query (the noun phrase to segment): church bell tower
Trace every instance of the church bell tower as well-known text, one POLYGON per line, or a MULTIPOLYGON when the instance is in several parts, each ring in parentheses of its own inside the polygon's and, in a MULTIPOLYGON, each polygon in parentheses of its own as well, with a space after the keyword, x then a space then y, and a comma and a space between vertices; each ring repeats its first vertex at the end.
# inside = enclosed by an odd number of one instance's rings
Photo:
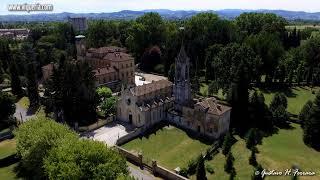
POLYGON ((174 87, 173 94, 174 92, 175 102, 175 110, 179 112, 181 112, 183 106, 187 106, 191 101, 192 100, 191 91, 191 87, 189 74, 190 66, 190 60, 186 53, 186 52, 183 45, 182 45, 179 53, 175 60, 175 70, 174 87))

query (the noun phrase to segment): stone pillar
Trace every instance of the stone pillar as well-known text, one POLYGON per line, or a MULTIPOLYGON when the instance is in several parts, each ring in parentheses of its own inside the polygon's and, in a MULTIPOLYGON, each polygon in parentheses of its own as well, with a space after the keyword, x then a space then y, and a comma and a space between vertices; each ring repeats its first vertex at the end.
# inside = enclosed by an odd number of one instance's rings
POLYGON ((139 163, 141 170, 143 167, 143 157, 142 153, 138 153, 139 163))
POLYGON ((152 160, 152 169, 154 176, 156 174, 157 162, 156 160, 152 160))

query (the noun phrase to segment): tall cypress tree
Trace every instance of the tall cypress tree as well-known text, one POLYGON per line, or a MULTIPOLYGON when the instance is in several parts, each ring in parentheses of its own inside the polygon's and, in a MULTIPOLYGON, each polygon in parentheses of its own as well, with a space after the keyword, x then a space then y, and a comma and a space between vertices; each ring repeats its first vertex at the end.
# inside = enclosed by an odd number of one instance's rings
POLYGON ((234 172, 235 170, 233 165, 234 159, 234 158, 231 151, 230 151, 227 156, 225 165, 224 166, 225 173, 226 172, 231 174, 233 170, 234 172))
POLYGON ((10 65, 10 69, 11 83, 12 93, 17 96, 19 97, 22 96, 23 92, 21 85, 21 83, 18 72, 17 66, 14 60, 13 60, 10 65))
POLYGON ((320 150, 320 107, 320 91, 317 95, 309 114, 306 119, 303 128, 304 134, 303 139, 305 143, 318 150, 320 150))
POLYGON ((197 180, 207 180, 205 167, 203 155, 201 154, 198 159, 197 169, 196 170, 196 174, 197 180))
POLYGON ((27 94, 29 98, 30 102, 30 106, 33 107, 37 107, 39 104, 38 83, 37 85, 36 76, 35 65, 34 63, 30 63, 29 65, 28 63, 28 67, 26 76, 28 80, 27 87, 27 94))

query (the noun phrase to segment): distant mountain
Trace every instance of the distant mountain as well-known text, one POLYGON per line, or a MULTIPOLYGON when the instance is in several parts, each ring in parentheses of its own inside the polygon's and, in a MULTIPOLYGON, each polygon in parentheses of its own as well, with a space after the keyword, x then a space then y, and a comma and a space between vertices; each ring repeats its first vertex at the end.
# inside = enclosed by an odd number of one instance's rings
POLYGON ((10 22, 25 21, 29 22, 36 21, 66 21, 70 17, 86 17, 89 19, 125 19, 127 20, 134 19, 148 12, 156 12, 160 14, 163 18, 168 19, 184 19, 189 18, 194 15, 201 12, 212 12, 217 14, 221 17, 227 19, 233 19, 240 15, 241 13, 248 12, 274 13, 285 18, 290 21, 297 20, 301 20, 320 21, 320 12, 312 13, 297 11, 275 10, 250 10, 232 9, 228 9, 213 11, 205 11, 183 10, 176 10, 176 11, 165 9, 156 9, 152 10, 134 11, 129 10, 125 10, 117 12, 105 13, 69 13, 67 12, 51 14, 43 14, 21 15, 0 15, 0 22, 10 22))

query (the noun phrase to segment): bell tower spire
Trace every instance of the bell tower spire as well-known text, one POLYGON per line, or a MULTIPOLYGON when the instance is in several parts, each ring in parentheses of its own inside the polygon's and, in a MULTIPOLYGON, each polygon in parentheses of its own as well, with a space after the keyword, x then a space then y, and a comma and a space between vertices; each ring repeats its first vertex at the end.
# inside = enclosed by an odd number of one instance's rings
POLYGON ((190 66, 190 61, 189 57, 188 57, 183 44, 182 44, 178 55, 175 60, 175 69, 174 88, 175 106, 175 110, 180 112, 182 111, 182 107, 187 105, 191 100, 192 99, 191 94, 191 87, 189 74, 190 66))

